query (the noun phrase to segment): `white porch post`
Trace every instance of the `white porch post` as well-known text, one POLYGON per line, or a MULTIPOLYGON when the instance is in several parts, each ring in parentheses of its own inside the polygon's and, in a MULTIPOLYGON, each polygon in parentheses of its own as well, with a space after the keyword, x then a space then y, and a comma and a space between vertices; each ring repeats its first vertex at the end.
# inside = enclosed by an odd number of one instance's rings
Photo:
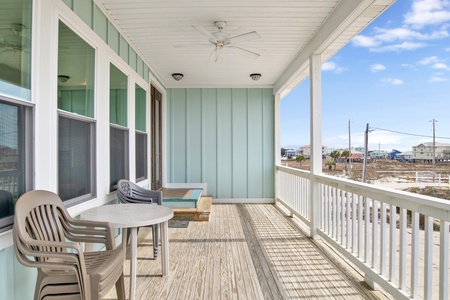
POLYGON ((314 54, 310 56, 310 138, 310 145, 311 149, 310 164, 310 172, 311 176, 310 185, 310 219, 311 223, 310 230, 310 236, 314 239, 318 239, 318 229, 320 225, 321 216, 320 187, 315 176, 322 173, 322 101, 321 78, 321 58, 320 54, 314 54))

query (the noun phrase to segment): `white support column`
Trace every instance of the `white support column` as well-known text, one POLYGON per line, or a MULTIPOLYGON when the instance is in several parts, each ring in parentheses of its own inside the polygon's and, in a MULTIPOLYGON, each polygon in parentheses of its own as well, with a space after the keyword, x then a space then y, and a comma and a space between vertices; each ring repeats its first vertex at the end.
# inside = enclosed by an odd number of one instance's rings
POLYGON ((58 24, 56 13, 51 1, 46 0, 44 1, 37 1, 33 8, 37 10, 33 15, 33 45, 32 59, 33 63, 32 74, 32 101, 36 104, 34 112, 35 114, 35 126, 34 130, 35 134, 35 148, 34 152, 35 162, 34 185, 35 189, 43 189, 57 192, 58 169, 57 168, 57 132, 58 117, 56 112, 57 106, 57 62, 58 24))
MULTIPOLYGON (((280 109, 281 97, 279 93, 274 95, 274 131, 274 145, 275 149, 274 151, 275 155, 274 159, 275 165, 280 165, 281 163, 281 147, 280 138, 281 134, 280 125, 280 109)), ((279 180, 279 174, 275 167, 274 173, 275 171, 274 178, 275 178, 274 183, 274 194, 275 202, 276 204, 278 198, 279 180)))
POLYGON ((311 151, 310 162, 310 170, 311 174, 310 187, 310 201, 311 213, 310 218, 311 222, 310 231, 310 236, 314 239, 318 239, 319 237, 317 232, 320 225, 321 216, 320 187, 314 176, 322 173, 322 94, 321 71, 321 59, 320 54, 313 54, 310 58, 310 147, 311 151))

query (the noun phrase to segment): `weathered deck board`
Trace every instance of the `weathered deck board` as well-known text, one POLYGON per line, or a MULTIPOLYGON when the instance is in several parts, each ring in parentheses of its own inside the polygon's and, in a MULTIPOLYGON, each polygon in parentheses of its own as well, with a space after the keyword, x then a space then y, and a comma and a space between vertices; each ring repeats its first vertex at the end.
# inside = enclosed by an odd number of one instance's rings
MULTIPOLYGON (((307 237, 295 226, 292 220, 272 205, 246 204, 220 204, 213 207, 209 222, 191 222, 187 228, 169 228, 170 266, 170 275, 162 279, 160 258, 153 260, 152 253, 151 228, 141 228, 138 238, 137 299, 307 299, 313 298, 330 299, 378 299, 381 293, 363 289, 364 285, 344 273, 307 237)), ((127 260, 125 270, 127 289, 129 278, 129 269, 127 260)), ((113 288, 105 299, 117 299, 113 288)))

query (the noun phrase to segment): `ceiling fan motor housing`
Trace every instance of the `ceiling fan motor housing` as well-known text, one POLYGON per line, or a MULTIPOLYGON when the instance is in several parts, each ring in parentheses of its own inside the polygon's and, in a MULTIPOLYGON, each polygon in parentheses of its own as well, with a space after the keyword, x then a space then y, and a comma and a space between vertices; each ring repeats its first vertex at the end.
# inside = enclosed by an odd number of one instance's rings
POLYGON ((219 30, 221 30, 225 28, 226 22, 227 21, 215 21, 214 24, 219 30))

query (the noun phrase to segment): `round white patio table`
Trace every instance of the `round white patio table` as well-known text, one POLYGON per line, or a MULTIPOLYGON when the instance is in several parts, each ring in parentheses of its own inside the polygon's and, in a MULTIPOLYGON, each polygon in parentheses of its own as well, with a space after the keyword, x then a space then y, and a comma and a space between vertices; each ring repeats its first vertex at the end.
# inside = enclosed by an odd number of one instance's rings
MULTIPOLYGON (((112 227, 125 229, 130 227, 131 231, 130 260, 130 300, 135 300, 136 278, 137 246, 137 228, 150 225, 161 224, 161 252, 162 276, 169 276, 169 256, 168 233, 168 220, 173 217, 173 212, 170 208, 154 204, 113 204, 111 205, 104 205, 89 209, 81 213, 80 217, 83 219, 109 222, 112 227)), ((122 233, 124 238, 122 242, 126 245, 126 234, 124 229, 122 233)))

